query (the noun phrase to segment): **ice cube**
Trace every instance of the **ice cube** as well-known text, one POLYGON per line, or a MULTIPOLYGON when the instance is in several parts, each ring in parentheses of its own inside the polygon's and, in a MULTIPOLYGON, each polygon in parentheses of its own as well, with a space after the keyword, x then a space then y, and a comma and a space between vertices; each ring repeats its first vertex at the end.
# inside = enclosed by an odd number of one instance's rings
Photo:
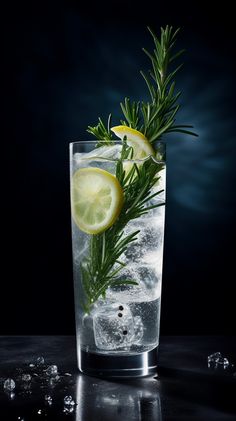
POLYGON ((161 276, 156 269, 156 267, 152 265, 138 265, 137 270, 137 280, 138 278, 140 284, 144 286, 147 293, 151 291, 155 296, 155 298, 159 297, 161 293, 161 276))
POLYGON ((164 232, 162 218, 156 218, 152 217, 147 220, 143 219, 129 222, 125 229, 125 235, 128 235, 140 229, 140 231, 137 235, 137 240, 133 241, 129 246, 125 252, 125 263, 135 262, 139 263, 141 259, 143 263, 154 264, 162 263, 163 239, 164 232))
POLYGON ((219 351, 208 356, 208 368, 212 368, 217 369, 221 368, 225 369, 229 366, 229 362, 228 359, 223 356, 219 351))
POLYGON ((215 352, 217 353, 214 353, 208 356, 208 362, 214 362, 214 363, 218 362, 220 357, 221 357, 221 353, 219 352, 215 352))
POLYGON ((9 378, 4 381, 4 385, 3 386, 6 391, 10 391, 10 392, 14 390, 16 386, 15 383, 15 381, 13 379, 9 378))
POLYGON ((221 367, 225 369, 229 366, 229 362, 227 358, 222 356, 221 356, 218 361, 217 364, 217 365, 220 369, 221 367))
POLYGON ((41 356, 36 359, 36 365, 38 366, 40 366, 44 365, 45 362, 44 357, 41 356))
POLYGON ((22 381, 27 383, 31 381, 31 377, 32 378, 30 374, 22 374, 22 381))
POLYGON ((70 405, 65 405, 63 409, 63 411, 65 414, 69 414, 74 412, 74 406, 70 405))
POLYGON ((121 144, 115 144, 117 145, 112 145, 104 146, 97 148, 87 153, 78 153, 74 154, 74 159, 75 159, 77 163, 79 160, 80 164, 82 160, 86 160, 92 161, 96 160, 97 161, 101 159, 107 159, 116 160, 120 158, 120 157, 122 146, 121 144))
POLYGON ((52 405, 52 399, 51 395, 45 395, 45 397, 44 398, 46 403, 50 406, 52 405))
POLYGON ((50 386, 54 387, 60 379, 60 376, 58 375, 54 375, 48 379, 50 380, 48 381, 50 386))
POLYGON ((73 400, 72 396, 68 395, 69 396, 65 396, 64 399, 64 405, 70 405, 74 406, 75 404, 74 400, 73 400))
POLYGON ((159 297, 161 294, 161 276, 156 269, 156 266, 151 265, 142 265, 142 266, 138 263, 129 262, 119 273, 119 280, 132 280, 138 283, 135 285, 131 285, 123 284, 114 287, 110 287, 107 291, 107 298, 112 299, 118 301, 122 301, 126 303, 132 302, 136 302, 149 301, 159 297))
POLYGON ((134 334, 134 323, 132 315, 128 306, 123 303, 117 302, 102 307, 94 314, 93 321, 95 341, 96 345, 99 349, 106 350, 126 349, 131 345, 134 334))
POLYGON ((69 395, 64 397, 64 407, 63 412, 67 414, 72 413, 74 410, 75 402, 72 397, 72 396, 69 395))
POLYGON ((46 374, 49 376, 54 376, 58 374, 58 369, 56 365, 50 365, 46 370, 46 374))

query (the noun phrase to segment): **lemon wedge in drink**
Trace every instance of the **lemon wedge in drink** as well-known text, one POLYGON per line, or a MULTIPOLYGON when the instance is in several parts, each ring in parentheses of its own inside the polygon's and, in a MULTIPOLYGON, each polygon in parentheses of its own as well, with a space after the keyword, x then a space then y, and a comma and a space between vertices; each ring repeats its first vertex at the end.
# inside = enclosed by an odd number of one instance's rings
POLYGON ((154 149, 146 137, 142 133, 137 130, 124 125, 119 125, 121 126, 116 126, 111 128, 111 130, 116 136, 122 140, 123 140, 125 136, 127 140, 127 144, 133 148, 133 158, 131 159, 137 160, 141 160, 146 157, 151 155, 155 155, 154 149))
POLYGON ((75 222, 81 230, 89 234, 97 234, 104 231, 112 225, 119 215, 124 201, 123 195, 123 191, 117 178, 105 170, 93 167, 79 169, 75 172, 72 178, 71 189, 72 215, 75 222))

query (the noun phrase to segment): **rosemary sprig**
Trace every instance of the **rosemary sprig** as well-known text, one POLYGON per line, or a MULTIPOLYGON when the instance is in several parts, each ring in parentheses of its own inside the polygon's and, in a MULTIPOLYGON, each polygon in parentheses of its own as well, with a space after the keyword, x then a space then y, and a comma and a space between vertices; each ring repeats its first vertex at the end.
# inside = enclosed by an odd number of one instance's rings
POLYGON ((112 140, 112 133, 110 129, 111 125, 111 120, 112 116, 110 113, 108 117, 107 128, 100 117, 98 118, 98 122, 97 126, 91 127, 93 126, 88 126, 87 131, 88 132, 94 135, 98 141, 96 147, 99 147, 105 144, 104 143, 104 141, 109 145, 113 143, 112 140), (103 142, 99 142, 99 140, 103 142))
POLYGON ((152 54, 143 47, 143 50, 150 60, 152 67, 148 74, 142 71, 141 74, 145 81, 151 98, 150 102, 141 101, 143 102, 130 101, 129 98, 125 98, 124 103, 120 103, 125 120, 121 120, 121 123, 138 130, 144 134, 151 143, 161 138, 165 133, 176 132, 197 136, 194 132, 190 131, 192 125, 175 124, 175 117, 180 107, 177 102, 181 94, 180 91, 175 94, 175 83, 174 78, 182 66, 181 64, 171 71, 169 69, 170 65, 178 58, 182 55, 185 50, 181 50, 175 53, 172 52, 176 41, 176 37, 179 31, 179 27, 175 32, 171 26, 166 26, 166 29, 161 28, 161 35, 159 40, 154 32, 149 27, 148 29, 153 38, 155 46, 154 50, 152 54))
POLYGON ((123 160, 132 155, 131 149, 124 140, 121 154, 121 158, 118 162, 116 168, 116 175, 124 191, 124 204, 120 214, 114 225, 101 234, 92 235, 90 239, 90 251, 89 256, 81 263, 82 281, 85 296, 84 309, 88 313, 92 304, 101 296, 105 298, 107 288, 111 286, 124 285, 136 285, 137 281, 120 278, 120 272, 126 264, 120 259, 131 243, 137 241, 139 230, 133 232, 129 234, 125 234, 124 229, 131 220, 136 219, 145 214, 151 209, 165 204, 161 202, 154 205, 149 205, 150 200, 157 196, 164 190, 161 190, 154 193, 152 189, 158 178, 158 173, 163 167, 163 165, 150 158, 139 167, 135 164, 127 175, 123 166, 123 160))

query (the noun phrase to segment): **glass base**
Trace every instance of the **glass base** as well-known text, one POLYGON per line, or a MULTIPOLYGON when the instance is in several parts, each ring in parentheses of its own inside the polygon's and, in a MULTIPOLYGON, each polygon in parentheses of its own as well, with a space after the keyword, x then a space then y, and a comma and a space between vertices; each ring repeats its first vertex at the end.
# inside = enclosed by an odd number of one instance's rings
POLYGON ((139 354, 121 356, 123 355, 105 355, 92 353, 80 350, 79 363, 78 365, 79 370, 85 374, 97 377, 116 378, 128 378, 143 377, 157 374, 157 365, 158 347, 153 349, 153 350, 139 354))

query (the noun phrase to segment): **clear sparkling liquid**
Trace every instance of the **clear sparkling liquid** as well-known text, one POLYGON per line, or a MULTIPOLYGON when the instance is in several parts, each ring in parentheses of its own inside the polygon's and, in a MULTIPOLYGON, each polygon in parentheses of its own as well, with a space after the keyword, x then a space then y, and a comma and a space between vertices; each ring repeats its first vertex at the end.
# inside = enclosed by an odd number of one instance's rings
MULTIPOLYGON (((81 278, 80 265, 82 260, 89 255, 89 244, 90 236, 80 231, 72 220, 73 254, 75 294, 75 302, 78 342, 83 350, 96 353, 122 355, 130 355, 152 350, 158 345, 159 339, 160 305, 163 251, 165 205, 151 210, 145 215, 128 223, 125 229, 125 236, 140 229, 137 240, 129 245, 128 249, 119 259, 126 264, 120 273, 120 278, 137 281, 138 286, 120 286, 106 290, 106 299, 101 298, 94 304, 89 315, 84 313, 80 303, 83 292, 81 285, 81 278), (124 307, 122 317, 118 316, 119 306, 124 307)), ((86 159, 80 159, 85 155, 75 154, 73 162, 72 173, 80 168, 89 167, 98 167, 115 175, 116 161, 95 158, 90 160, 91 156, 86 159)), ((154 188, 154 192, 165 189, 165 168, 158 174, 162 176, 154 188)), ((166 193, 162 193, 146 204, 150 206, 159 203, 164 203, 166 193)), ((114 148, 112 154, 117 154, 119 150, 114 148)))

